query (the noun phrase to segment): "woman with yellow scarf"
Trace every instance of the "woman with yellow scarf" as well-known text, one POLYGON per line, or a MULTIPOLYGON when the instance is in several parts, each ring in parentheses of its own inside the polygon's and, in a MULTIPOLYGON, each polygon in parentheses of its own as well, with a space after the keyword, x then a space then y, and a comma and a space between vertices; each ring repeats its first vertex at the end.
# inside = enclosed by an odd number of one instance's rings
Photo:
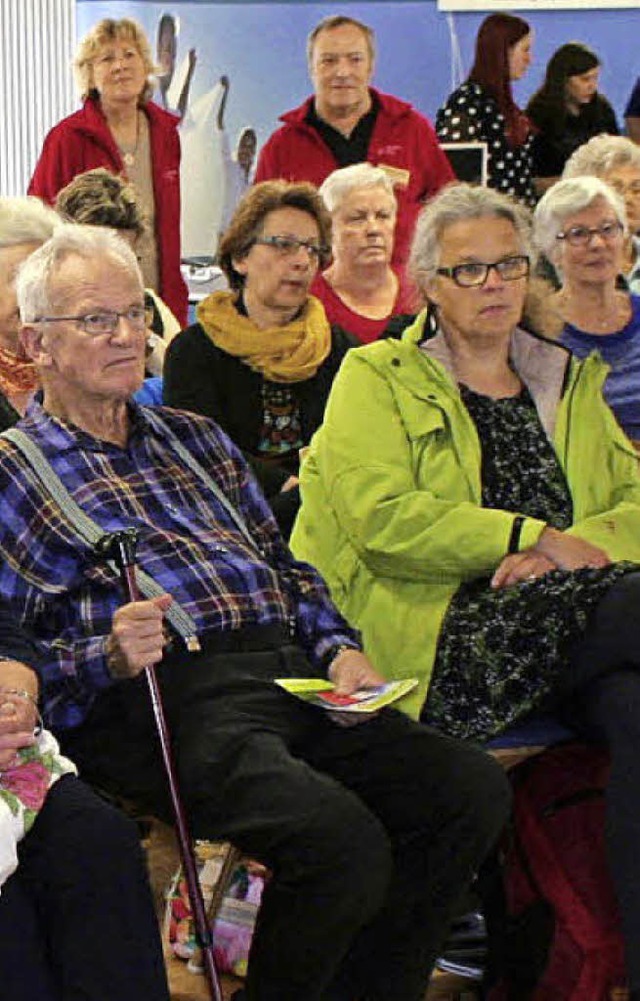
POLYGON ((355 342, 339 328, 331 328, 320 301, 309 295, 309 286, 330 252, 330 218, 316 189, 311 184, 268 181, 251 188, 241 201, 220 244, 220 262, 232 290, 213 293, 197 306, 197 323, 180 333, 169 346, 164 365, 164 402, 169 406, 189 410, 215 419, 250 461, 285 535, 289 534, 299 503, 297 480, 300 449, 307 445, 320 423, 331 384, 346 350, 355 342))

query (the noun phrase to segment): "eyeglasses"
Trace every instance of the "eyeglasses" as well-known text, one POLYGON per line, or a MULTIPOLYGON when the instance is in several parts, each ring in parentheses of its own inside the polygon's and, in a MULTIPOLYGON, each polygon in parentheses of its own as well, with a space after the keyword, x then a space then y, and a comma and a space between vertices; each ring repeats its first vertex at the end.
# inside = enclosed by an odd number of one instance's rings
POLYGON ((484 286, 491 270, 495 270, 503 281, 512 281, 526 277, 529 273, 530 263, 528 256, 524 255, 517 255, 503 258, 494 263, 474 262, 464 263, 450 267, 437 268, 436 273, 450 278, 457 285, 464 288, 484 286))
POLYGON ((40 317, 34 322, 39 323, 47 323, 63 321, 74 321, 88 334, 92 336, 112 336, 117 329, 121 319, 125 319, 134 331, 142 331, 147 327, 149 313, 144 306, 132 306, 123 312, 105 310, 81 315, 40 317))
POLYGON ((608 221, 597 227, 588 227, 579 225, 571 227, 565 231, 559 232, 556 236, 556 240, 566 241, 571 245, 577 247, 582 247, 590 244, 594 236, 599 235, 606 243, 615 241, 623 230, 622 224, 618 221, 608 221))
POLYGON ((256 238, 252 244, 268 246, 277 250, 280 256, 285 257, 293 257, 301 247, 305 248, 312 262, 317 263, 327 254, 327 247, 306 240, 285 236, 274 235, 256 238))

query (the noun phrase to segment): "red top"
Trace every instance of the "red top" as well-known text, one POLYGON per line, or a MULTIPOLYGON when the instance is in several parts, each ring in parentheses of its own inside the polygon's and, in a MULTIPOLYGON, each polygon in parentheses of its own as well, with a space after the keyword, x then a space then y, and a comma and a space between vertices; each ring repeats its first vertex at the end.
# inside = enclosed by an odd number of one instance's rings
MULTIPOLYGON (((395 238, 394 263, 403 264, 407 258, 415 221, 424 200, 436 193, 442 186, 455 179, 454 173, 429 121, 406 102, 371 89, 380 103, 366 159, 374 165, 389 167, 398 203, 398 215, 395 238)), ((284 124, 267 140, 260 153, 255 178, 256 182, 278 178, 294 181, 309 181, 319 186, 326 177, 340 166, 316 130, 305 120, 314 97, 310 97, 299 107, 280 116, 284 124)))
MULTIPOLYGON (((188 292, 180 270, 180 147, 177 129, 178 118, 151 102, 142 107, 148 118, 155 208, 156 237, 160 280, 159 294, 183 326, 187 324, 188 292)), ((48 133, 27 192, 52 204, 60 190, 79 174, 101 166, 117 174, 127 174, 120 153, 97 99, 88 98, 80 110, 60 122, 48 133)))
POLYGON ((397 268, 393 268, 399 280, 396 300, 389 315, 381 319, 368 318, 352 310, 339 296, 321 273, 317 274, 309 291, 322 302, 331 325, 337 325, 363 343, 369 343, 376 340, 382 335, 392 316, 403 314, 412 314, 417 312, 414 295, 411 290, 402 280, 397 268))

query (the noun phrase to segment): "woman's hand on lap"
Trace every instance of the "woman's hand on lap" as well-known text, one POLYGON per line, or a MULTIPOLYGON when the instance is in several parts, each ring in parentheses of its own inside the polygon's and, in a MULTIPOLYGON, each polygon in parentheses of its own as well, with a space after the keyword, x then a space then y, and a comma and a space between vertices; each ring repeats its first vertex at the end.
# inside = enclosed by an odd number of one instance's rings
POLYGON ((559 568, 565 570, 575 570, 588 567, 595 568, 605 567, 612 562, 605 551, 581 538, 547 527, 543 531, 533 550, 545 556, 559 568))
POLYGON ((511 586, 524 581, 535 579, 556 568, 556 564, 541 553, 530 548, 521 552, 507 555, 503 559, 496 570, 491 580, 491 588, 498 589, 511 586))

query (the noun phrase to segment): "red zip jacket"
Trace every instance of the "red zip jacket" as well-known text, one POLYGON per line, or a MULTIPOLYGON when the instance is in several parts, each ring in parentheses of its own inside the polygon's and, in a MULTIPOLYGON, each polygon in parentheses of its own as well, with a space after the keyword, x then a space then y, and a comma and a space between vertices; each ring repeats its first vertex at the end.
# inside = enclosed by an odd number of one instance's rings
MULTIPOLYGON (((429 121, 408 103, 371 88, 380 103, 368 151, 368 161, 375 165, 389 167, 398 203, 398 213, 393 261, 402 265, 407 258, 416 218, 423 202, 456 177, 429 121)), ((295 181, 310 181, 318 186, 339 165, 317 131, 305 121, 313 100, 310 96, 301 106, 280 116, 283 125, 267 140, 260 153, 255 178, 256 182, 277 178, 295 181)))
MULTIPOLYGON (((147 102, 142 108, 148 117, 155 202, 156 239, 158 248, 160 283, 159 294, 183 326, 187 324, 188 301, 187 288, 180 271, 180 147, 177 129, 178 118, 151 102, 147 102)), ((47 135, 28 190, 30 194, 38 196, 52 204, 60 190, 78 174, 101 166, 117 174, 127 174, 120 153, 97 100, 89 97, 80 110, 59 122, 47 135)))

